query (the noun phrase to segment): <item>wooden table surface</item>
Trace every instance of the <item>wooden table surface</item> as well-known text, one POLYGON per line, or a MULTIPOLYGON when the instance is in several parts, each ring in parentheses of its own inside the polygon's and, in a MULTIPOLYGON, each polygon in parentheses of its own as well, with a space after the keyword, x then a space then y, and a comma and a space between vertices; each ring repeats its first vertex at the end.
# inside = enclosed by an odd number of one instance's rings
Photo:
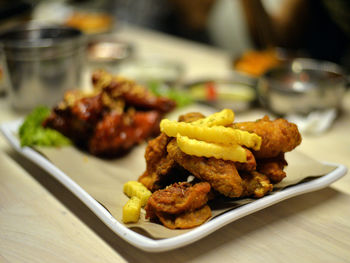
MULTIPOLYGON (((203 239, 185 247, 171 251, 159 253, 147 253, 131 246, 116 235, 106 226, 78 199, 48 174, 12 150, 2 136, 0 136, 0 262, 202 262, 350 262, 350 180, 348 175, 324 189, 286 200, 273 206, 235 221, 203 239)), ((121 38, 134 42, 139 56, 150 56, 155 55, 182 61, 186 66, 186 80, 192 80, 202 77, 213 76, 222 77, 230 74, 228 54, 222 51, 148 31, 130 27, 126 27, 117 32, 121 38)), ((320 136, 305 136, 299 150, 318 160, 343 164, 350 167, 350 119, 349 94, 344 99, 344 112, 336 121, 330 130, 320 136)), ((21 115, 12 111, 9 106, 7 98, 1 98, 0 103, 0 122, 16 119, 21 115)), ((236 116, 241 119, 253 119, 261 116, 265 113, 259 109, 236 116)))

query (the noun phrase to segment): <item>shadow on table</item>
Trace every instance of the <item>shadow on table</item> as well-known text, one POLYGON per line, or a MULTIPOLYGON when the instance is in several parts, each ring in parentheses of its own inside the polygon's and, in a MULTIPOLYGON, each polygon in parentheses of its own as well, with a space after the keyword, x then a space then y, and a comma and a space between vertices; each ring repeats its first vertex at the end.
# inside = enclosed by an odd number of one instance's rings
POLYGON ((194 243, 184 247, 166 252, 154 253, 145 252, 129 244, 119 237, 111 230, 84 204, 59 182, 45 171, 20 155, 10 149, 7 154, 26 170, 44 187, 84 223, 109 245, 128 262, 174 262, 181 262, 190 261, 209 253, 213 252, 220 247, 228 243, 233 244, 246 236, 265 227, 280 223, 289 219, 305 210, 314 209, 326 203, 340 195, 341 193, 329 187, 318 191, 301 195, 284 201, 233 222, 202 239, 194 243))

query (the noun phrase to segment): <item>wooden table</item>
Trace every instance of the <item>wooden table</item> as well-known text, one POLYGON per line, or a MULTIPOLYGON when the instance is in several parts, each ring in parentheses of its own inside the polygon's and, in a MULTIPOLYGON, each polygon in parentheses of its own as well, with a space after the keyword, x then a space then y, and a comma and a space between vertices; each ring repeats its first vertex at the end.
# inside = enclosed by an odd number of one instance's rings
MULTIPOLYGON (((133 247, 117 236, 108 228, 78 199, 48 174, 13 151, 1 136, 0 139, 0 262, 190 262, 342 262, 350 262, 350 180, 348 174, 330 187, 287 200, 234 222, 228 225, 196 243, 172 251, 160 253, 148 253, 133 247)), ((155 55, 182 61, 186 66, 186 79, 191 80, 199 77, 216 76, 220 77, 230 75, 228 54, 222 51, 152 32, 128 27, 117 32, 122 38, 136 43, 139 57, 155 55)), ((350 121, 349 94, 345 99, 344 112, 329 131, 322 135, 304 138, 299 150, 318 160, 339 163, 350 167, 350 121)), ((0 100, 0 121, 13 120, 21 115, 11 111, 6 98, 0 100)), ((263 110, 255 110, 236 116, 242 119, 254 119, 264 114, 263 110)))

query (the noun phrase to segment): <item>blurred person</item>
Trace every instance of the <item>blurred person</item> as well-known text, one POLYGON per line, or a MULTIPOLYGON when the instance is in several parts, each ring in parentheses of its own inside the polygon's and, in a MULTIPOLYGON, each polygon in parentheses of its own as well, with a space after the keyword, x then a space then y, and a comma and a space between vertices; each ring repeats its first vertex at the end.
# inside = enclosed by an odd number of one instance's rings
POLYGON ((350 27, 350 1, 344 0, 285 0, 279 11, 273 14, 268 13, 261 0, 242 0, 242 4, 249 32, 256 47, 263 48, 274 46, 297 50, 301 50, 307 55, 313 58, 323 60, 328 60, 345 65, 349 65, 349 49, 350 27))

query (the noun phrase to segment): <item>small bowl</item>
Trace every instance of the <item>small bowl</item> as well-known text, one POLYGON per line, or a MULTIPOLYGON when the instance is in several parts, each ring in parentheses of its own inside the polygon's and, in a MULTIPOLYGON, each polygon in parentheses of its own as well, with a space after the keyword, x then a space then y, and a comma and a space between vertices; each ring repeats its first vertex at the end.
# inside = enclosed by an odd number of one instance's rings
POLYGON ((81 31, 68 27, 31 22, 10 29, 0 35, 0 42, 3 43, 11 87, 9 91, 12 106, 17 110, 29 111, 38 105, 43 105, 52 106, 58 102, 67 90, 80 87, 81 81, 81 76, 84 63, 85 39, 81 31))
POLYGON ((115 71, 115 68, 119 66, 123 62, 127 61, 133 57, 134 47, 129 43, 116 38, 111 36, 99 36, 91 39, 88 43, 87 52, 87 56, 90 67, 94 69, 98 68, 102 68, 109 71, 115 71))
POLYGON ((319 61, 311 59, 299 58, 278 67, 270 70, 259 78, 257 88, 259 96, 259 100, 263 106, 278 115, 297 114, 306 115, 313 111, 322 110, 333 108, 339 111, 341 107, 341 102, 348 83, 345 73, 341 67, 334 63, 326 61, 319 61))

